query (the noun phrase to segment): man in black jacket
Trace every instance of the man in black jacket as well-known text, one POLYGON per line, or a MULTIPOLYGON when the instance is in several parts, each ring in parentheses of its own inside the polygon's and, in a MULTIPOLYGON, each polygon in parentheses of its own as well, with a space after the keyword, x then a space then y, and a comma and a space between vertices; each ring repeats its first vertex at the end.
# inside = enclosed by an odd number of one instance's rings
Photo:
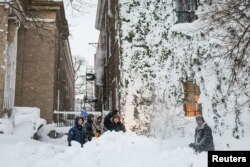
POLYGON ((92 114, 88 114, 87 118, 87 122, 85 124, 85 126, 84 126, 87 132, 87 136, 89 142, 90 141, 93 139, 91 138, 95 136, 93 129, 94 115, 92 114))
POLYGON ((121 131, 126 132, 125 126, 121 123, 121 118, 118 114, 118 112, 119 111, 115 110, 113 111, 106 116, 104 120, 104 125, 107 129, 107 130, 111 131, 115 131, 117 132, 121 131))
POLYGON ((203 117, 204 116, 198 115, 200 116, 196 116, 196 121, 198 126, 197 127, 195 131, 195 142, 188 145, 196 151, 194 152, 199 152, 199 153, 203 151, 213 151, 214 149, 214 144, 213 140, 212 131, 210 127, 208 126, 203 117))
POLYGON ((75 126, 70 129, 68 133, 68 145, 71 146, 71 142, 72 140, 75 141, 79 142, 81 145, 82 148, 84 143, 85 144, 87 139, 86 132, 82 125, 83 125, 84 119, 81 117, 76 117, 75 122, 75 126))

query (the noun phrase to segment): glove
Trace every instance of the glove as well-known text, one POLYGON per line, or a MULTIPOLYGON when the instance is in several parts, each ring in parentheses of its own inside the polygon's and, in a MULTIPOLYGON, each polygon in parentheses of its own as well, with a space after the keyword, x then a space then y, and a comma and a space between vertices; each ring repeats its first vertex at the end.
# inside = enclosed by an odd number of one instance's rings
POLYGON ((189 146, 189 147, 194 148, 195 146, 195 144, 194 143, 190 143, 189 146))

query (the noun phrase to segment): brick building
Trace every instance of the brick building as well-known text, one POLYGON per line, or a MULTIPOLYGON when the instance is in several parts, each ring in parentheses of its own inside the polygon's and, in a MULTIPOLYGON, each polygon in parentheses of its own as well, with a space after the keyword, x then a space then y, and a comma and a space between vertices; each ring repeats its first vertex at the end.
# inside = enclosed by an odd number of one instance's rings
MULTIPOLYGON (((126 82, 121 82, 121 74, 125 69, 122 69, 123 71, 120 71, 123 66, 124 65, 123 58, 123 53, 129 52, 129 48, 122 49, 123 41, 119 39, 121 36, 121 34, 115 34, 121 32, 120 30, 122 25, 121 22, 130 22, 124 18, 119 17, 119 8, 118 1, 106 0, 99 0, 98 3, 96 18, 96 29, 100 31, 99 39, 98 44, 97 53, 95 57, 95 64, 97 77, 96 96, 98 100, 97 107, 98 109, 109 110, 117 109, 120 110, 124 105, 121 99, 125 98, 125 94, 121 95, 122 87, 126 87, 126 82)), ((198 103, 200 94, 200 90, 199 86, 190 82, 186 82, 188 83, 183 83, 184 94, 183 107, 186 116, 192 116, 201 114, 202 109, 201 104, 198 103)), ((191 22, 197 18, 195 14, 195 10, 197 9, 197 2, 194 0, 188 1, 178 1, 177 6, 176 15, 178 19, 177 23, 191 22), (185 8, 187 2, 189 3, 188 8, 185 8)), ((131 111, 134 110, 136 115, 136 107, 130 109, 131 111)), ((135 5, 131 1, 130 9, 135 5)), ((131 106, 132 106, 139 101, 135 100, 131 106)), ((130 37, 126 37, 124 40, 129 40, 130 37)), ((133 35, 127 34, 132 36, 131 39, 132 41, 133 35)))
POLYGON ((74 73, 70 47, 68 39, 69 33, 67 21, 65 17, 63 2, 43 0, 16 0, 10 5, 1 1, 0 10, 0 64, 2 68, 0 70, 0 115, 7 109, 11 109, 15 106, 37 107, 41 109, 41 117, 46 119, 50 123, 53 119, 53 110, 74 110, 74 73))
POLYGON ((120 107, 119 98, 120 100, 119 93, 119 73, 120 75, 119 68, 119 52, 118 39, 116 39, 116 31, 117 27, 116 21, 117 5, 118 1, 104 0, 99 0, 98 3, 96 18, 96 26, 95 24, 96 29, 100 31, 99 40, 98 42, 97 53, 95 56, 95 69, 97 77, 96 88, 96 96, 98 100, 97 106, 97 110, 109 110, 118 109, 118 111, 120 107))

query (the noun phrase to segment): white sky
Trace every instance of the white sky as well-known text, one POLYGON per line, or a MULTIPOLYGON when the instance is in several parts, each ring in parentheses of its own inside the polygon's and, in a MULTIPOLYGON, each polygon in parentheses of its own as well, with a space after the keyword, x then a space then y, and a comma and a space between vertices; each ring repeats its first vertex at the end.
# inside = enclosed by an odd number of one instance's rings
MULTIPOLYGON (((78 56, 82 57, 87 61, 87 65, 92 66, 94 65, 94 55, 96 51, 96 48, 88 44, 91 43, 97 43, 99 34, 99 30, 98 32, 95 28, 96 8, 98 6, 96 5, 93 7, 85 9, 85 13, 84 14, 80 14, 74 11, 72 15, 72 10, 70 7, 66 7, 66 15, 68 22, 71 36, 69 37, 72 55, 74 56, 78 56)), ((91 0, 91 2, 97 4, 97 0, 91 0)))

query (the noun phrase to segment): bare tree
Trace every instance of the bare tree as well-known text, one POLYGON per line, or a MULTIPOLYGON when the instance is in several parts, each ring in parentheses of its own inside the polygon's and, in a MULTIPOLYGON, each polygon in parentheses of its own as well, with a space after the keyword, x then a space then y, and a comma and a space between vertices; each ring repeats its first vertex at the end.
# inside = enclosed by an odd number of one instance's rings
MULTIPOLYGON (((219 37, 221 41, 223 41, 226 47, 227 47, 227 51, 220 56, 223 61, 229 62, 231 71, 230 78, 230 82, 229 86, 228 93, 231 93, 236 83, 243 78, 249 78, 250 68, 250 0, 235 0, 223 1, 215 0, 212 2, 214 6, 214 10, 202 17, 205 20, 209 20, 209 24, 208 29, 212 30, 223 27, 227 32, 219 37)), ((243 82, 242 88, 244 88, 245 86, 243 82)))
POLYGON ((87 11, 87 9, 94 7, 96 5, 94 1, 93 3, 93 0, 64 0, 64 1, 66 7, 70 7, 72 9, 72 13, 74 13, 74 11, 79 14, 79 13, 82 14, 86 13, 87 11))
MULTIPOLYGON (((222 43, 223 47, 226 47, 225 52, 223 52, 216 57, 211 58, 218 58, 223 61, 227 65, 221 67, 221 71, 226 68, 230 75, 227 96, 232 94, 232 95, 236 96, 234 104, 235 126, 232 132, 235 138, 239 138, 239 133, 244 133, 243 125, 240 118, 243 109, 249 108, 250 104, 250 0, 230 0, 226 1, 217 0, 213 0, 211 4, 213 9, 210 13, 206 13, 203 17, 204 20, 209 22, 208 27, 207 25, 208 32, 215 32, 212 30, 223 30, 217 37, 222 43), (239 100, 235 92, 241 93, 241 95, 246 97, 244 101, 239 100)), ((218 115, 216 108, 214 111, 218 115)), ((215 102, 215 107, 217 104, 215 102)))
POLYGON ((75 91, 76 95, 81 95, 85 93, 85 87, 86 83, 85 79, 86 77, 85 73, 86 73, 84 69, 85 65, 85 60, 82 58, 78 57, 74 57, 74 62, 73 60, 74 65, 75 79, 75 91))

